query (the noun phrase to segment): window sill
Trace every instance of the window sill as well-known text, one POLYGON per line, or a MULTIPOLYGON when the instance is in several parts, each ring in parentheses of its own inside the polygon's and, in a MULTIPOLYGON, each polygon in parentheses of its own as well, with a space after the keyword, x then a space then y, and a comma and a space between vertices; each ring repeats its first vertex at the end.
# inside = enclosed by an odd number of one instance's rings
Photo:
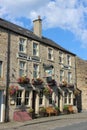
POLYGON ((49 60, 47 61, 54 62, 54 60, 48 59, 49 60))

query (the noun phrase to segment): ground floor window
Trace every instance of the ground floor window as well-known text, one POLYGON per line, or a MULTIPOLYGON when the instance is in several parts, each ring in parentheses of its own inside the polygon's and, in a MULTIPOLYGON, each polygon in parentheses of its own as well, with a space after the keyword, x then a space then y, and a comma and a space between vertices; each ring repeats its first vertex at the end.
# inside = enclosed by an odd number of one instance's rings
POLYGON ((39 105, 42 105, 43 103, 43 91, 40 91, 39 98, 39 105))
POLYGON ((52 104, 52 94, 50 94, 49 97, 49 104, 52 104))
POLYGON ((16 102, 16 106, 21 106, 22 102, 22 92, 23 91, 19 90, 17 92, 16 102))
POLYGON ((27 106, 29 106, 29 103, 30 99, 29 101, 30 97, 30 91, 28 90, 18 90, 17 93, 16 101, 16 105, 17 107, 23 105, 23 104, 27 106))
POLYGON ((72 99, 73 101, 72 97, 72 94, 74 93, 71 92, 64 92, 64 104, 72 104, 72 99))
POLYGON ((29 96, 30 92, 29 91, 25 91, 25 105, 29 105, 29 96))

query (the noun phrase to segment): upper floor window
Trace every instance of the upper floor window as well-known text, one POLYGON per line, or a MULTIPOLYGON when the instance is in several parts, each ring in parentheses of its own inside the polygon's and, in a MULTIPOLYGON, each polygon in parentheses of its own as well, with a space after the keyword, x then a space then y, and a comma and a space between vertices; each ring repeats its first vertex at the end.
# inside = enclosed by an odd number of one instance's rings
POLYGON ((72 73, 70 72, 68 72, 68 83, 71 83, 72 73))
POLYGON ((0 61, 0 79, 2 76, 2 61, 0 61))
POLYGON ((39 65, 37 64, 33 64, 33 78, 38 78, 39 76, 39 65))
POLYGON ((60 70, 60 82, 62 82, 64 78, 64 71, 62 70, 60 70))
POLYGON ((39 56, 39 45, 38 44, 34 42, 33 45, 33 56, 39 56))
POLYGON ((59 52, 59 63, 63 63, 63 53, 61 52, 59 52))
POLYGON ((53 49, 49 48, 48 49, 48 58, 49 60, 53 60, 53 49))
POLYGON ((20 38, 19 47, 19 51, 25 53, 26 51, 26 39, 22 38, 20 38))
POLYGON ((67 55, 67 65, 69 65, 70 67, 71 63, 71 56, 69 55, 67 55))
POLYGON ((19 66, 19 75, 21 76, 25 76, 26 74, 26 62, 22 61, 20 61, 19 66))

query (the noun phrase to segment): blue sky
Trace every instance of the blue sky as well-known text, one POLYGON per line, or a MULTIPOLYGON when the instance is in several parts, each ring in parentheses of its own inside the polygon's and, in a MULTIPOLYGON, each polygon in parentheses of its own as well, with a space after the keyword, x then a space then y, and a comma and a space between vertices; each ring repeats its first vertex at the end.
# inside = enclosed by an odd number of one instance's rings
POLYGON ((39 16, 37 15, 40 15, 42 19, 43 30, 42 35, 43 33, 43 36, 47 37, 53 40, 57 43, 61 45, 63 47, 74 53, 81 58, 87 60, 87 18, 87 0, 43 0, 45 1, 39 0, 0 0, 0 17, 14 23, 26 28, 28 28, 30 31, 33 27, 33 22, 31 22, 39 16))

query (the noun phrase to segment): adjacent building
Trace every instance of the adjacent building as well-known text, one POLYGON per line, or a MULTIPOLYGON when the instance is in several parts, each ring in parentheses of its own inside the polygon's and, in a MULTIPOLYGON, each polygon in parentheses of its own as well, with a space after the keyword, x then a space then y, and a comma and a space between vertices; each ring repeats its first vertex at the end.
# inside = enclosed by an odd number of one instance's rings
POLYGON ((77 84, 78 88, 81 92, 81 106, 83 111, 87 111, 87 61, 84 60, 78 57, 76 57, 76 70, 77 84))
POLYGON ((13 116, 15 111, 23 109, 28 110, 29 108, 33 108, 35 113, 35 114, 39 114, 39 111, 40 107, 54 106, 58 106, 61 112, 63 109, 64 105, 76 105, 76 102, 74 92, 77 86, 76 85, 76 55, 69 51, 65 49, 53 41, 49 39, 42 36, 42 21, 39 16, 37 20, 33 20, 34 26, 33 32, 31 31, 14 24, 9 22, 2 19, 0 19, 0 122, 3 122, 5 120, 13 120, 13 116))

